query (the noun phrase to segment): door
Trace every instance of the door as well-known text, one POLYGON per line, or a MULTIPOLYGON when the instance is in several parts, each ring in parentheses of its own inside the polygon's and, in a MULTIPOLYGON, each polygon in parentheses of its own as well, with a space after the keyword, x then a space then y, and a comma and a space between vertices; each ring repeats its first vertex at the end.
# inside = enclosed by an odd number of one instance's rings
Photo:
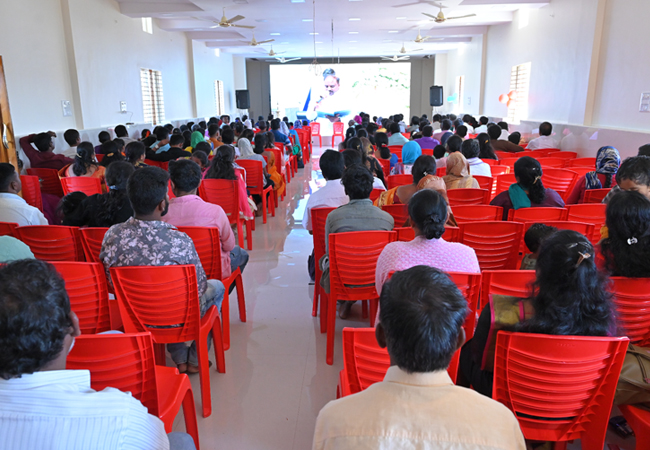
POLYGON ((4 68, 2 56, 0 56, 0 162, 8 162, 15 166, 18 171, 17 156, 13 128, 10 112, 7 86, 4 74, 4 68))

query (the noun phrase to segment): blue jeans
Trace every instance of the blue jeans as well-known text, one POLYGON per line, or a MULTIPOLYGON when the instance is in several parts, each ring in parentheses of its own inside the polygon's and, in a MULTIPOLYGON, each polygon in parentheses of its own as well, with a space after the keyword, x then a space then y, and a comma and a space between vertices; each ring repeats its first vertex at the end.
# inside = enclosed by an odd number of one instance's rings
POLYGON ((190 435, 186 433, 182 432, 173 432, 171 433, 167 434, 170 446, 170 450, 196 450, 196 447, 194 441, 190 435))
MULTIPOLYGON (((249 260, 249 256, 247 251, 236 245, 230 253, 230 260, 231 272, 234 272, 238 267, 242 273, 249 260)), ((229 295, 236 286, 233 282, 229 289, 229 295)))

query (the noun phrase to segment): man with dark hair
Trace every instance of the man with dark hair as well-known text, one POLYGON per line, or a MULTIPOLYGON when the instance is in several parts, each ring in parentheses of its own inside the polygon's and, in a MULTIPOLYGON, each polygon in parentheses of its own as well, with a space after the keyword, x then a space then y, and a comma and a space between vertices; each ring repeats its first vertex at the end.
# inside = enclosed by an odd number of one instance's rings
POLYGON ((216 151, 220 146, 224 145, 220 138, 220 129, 218 125, 213 123, 208 128, 208 134, 209 136, 208 141, 212 142, 213 147, 216 151))
POLYGON ((540 137, 533 139, 528 143, 527 150, 534 150, 554 148, 558 148, 558 144, 552 136, 552 125, 548 122, 543 122, 539 127, 539 131, 540 137))
POLYGON ((146 152, 146 159, 154 161, 165 162, 178 159, 179 158, 189 158, 193 154, 182 149, 185 140, 183 136, 177 134, 169 136, 168 145, 168 149, 159 153, 149 149, 146 152))
POLYGON ((400 125, 396 122, 392 122, 389 126, 388 130, 390 133, 388 145, 403 145, 409 141, 405 136, 401 134, 400 129, 400 125))
MULTIPOLYGON (((222 278, 227 278, 239 267, 242 273, 249 259, 248 252, 236 245, 235 237, 228 218, 221 206, 206 202, 196 194, 202 180, 202 172, 198 164, 190 160, 182 159, 177 161, 170 161, 169 170, 171 185, 175 198, 170 200, 168 213, 163 217, 163 221, 177 227, 186 226, 215 227, 219 229, 219 236, 221 243, 221 254, 222 278)), ((231 290, 235 287, 234 282, 231 286, 231 290)))
POLYGON ((98 392, 91 388, 90 372, 86 370, 66 370, 66 360, 80 331, 78 318, 72 310, 63 279, 50 264, 37 260, 22 260, 11 263, 0 269, 0 343, 3 349, 0 359, 0 435, 5 447, 14 450, 67 448, 71 449, 88 448, 108 450, 127 449, 195 449, 191 436, 184 433, 166 434, 163 422, 157 417, 148 413, 146 408, 130 394, 110 387, 98 392))
POLYGON ((50 131, 46 133, 32 134, 23 137, 19 139, 20 146, 30 162, 31 168, 46 168, 59 170, 67 165, 72 164, 74 160, 63 155, 54 153, 55 146, 52 138, 57 136, 54 132, 50 131))
POLYGON ((75 129, 69 129, 64 132, 64 139, 69 146, 69 148, 63 151, 55 151, 56 154, 61 154, 69 158, 75 158, 77 151, 77 147, 81 142, 80 133, 75 129))
MULTIPOLYGON (((132 142, 136 141, 136 139, 133 139, 129 136, 127 128, 123 125, 117 125, 114 130, 116 137, 121 139, 124 141, 125 145, 127 145, 132 142)), ((183 125, 182 127, 188 128, 187 127, 183 125)))
POLYGON ((20 226, 33 225, 48 225, 48 221, 39 209, 28 204, 23 198, 18 195, 22 188, 21 180, 19 175, 14 166, 8 163, 0 163, 0 222, 16 223, 20 226))
POLYGON ((456 135, 452 135, 447 141, 446 145, 447 149, 447 153, 452 154, 450 153, 458 152, 461 150, 461 146, 463 142, 462 138, 456 135))
POLYGON ((499 138, 497 139, 502 140, 508 140, 509 134, 510 136, 508 123, 504 121, 500 121, 497 125, 501 128, 501 134, 499 138))
POLYGON ((639 147, 639 148, 637 156, 650 156, 650 144, 646 144, 639 147))
POLYGON ((514 144, 508 140, 499 140, 502 132, 502 128, 495 124, 491 124, 488 128, 487 134, 489 135, 491 144, 495 151, 502 151, 506 152, 515 153, 525 151, 521 146, 514 144))
POLYGON ((434 149, 438 145, 440 145, 440 142, 432 137, 433 135, 433 126, 427 125, 422 128, 422 137, 414 140, 420 145, 421 149, 434 149))
MULTIPOLYGON (((225 290, 220 280, 208 280, 191 238, 177 230, 171 225, 162 221, 169 208, 168 186, 169 174, 158 167, 145 167, 135 172, 129 179, 127 187, 127 194, 135 215, 126 222, 112 226, 107 232, 101 248, 100 257, 104 265, 109 283, 111 283, 110 267, 133 266, 153 266, 193 264, 196 268, 201 315, 205 313, 210 306, 215 305, 220 308, 225 290)), ((189 351, 183 342, 166 345, 173 360, 178 366, 180 373, 199 373, 195 342, 191 345, 189 351)))
POLYGON ((455 134, 463 139, 465 139, 468 133, 467 128, 465 125, 460 125, 456 127, 456 131, 455 134))
MULTIPOLYGON (((234 136, 234 131, 229 127, 223 127, 221 133, 221 139, 223 143, 222 145, 228 145, 232 147, 234 140, 235 134, 234 136)), ((217 147, 216 146, 215 150, 219 148, 217 147)))
POLYGON ((271 129, 275 139, 275 142, 290 146, 291 143, 287 135, 283 134, 280 130, 280 119, 273 119, 271 122, 271 129))
POLYGON ((650 200, 650 156, 637 156, 625 159, 621 164, 616 174, 616 181, 617 185, 613 187, 601 203, 608 203, 611 198, 620 190, 631 191, 636 191, 643 195, 650 200))
POLYGON ((454 385, 446 371, 454 354, 465 342, 464 321, 468 313, 467 302, 452 280, 443 271, 427 266, 416 266, 405 271, 397 272, 383 287, 380 298, 380 318, 375 329, 377 344, 388 351, 391 365, 386 374, 383 382, 376 383, 361 392, 331 402, 322 409, 317 419, 313 444, 313 450, 334 449, 339 450, 381 448, 418 448, 422 449, 449 448, 484 450, 524 450, 526 446, 517 418, 503 405, 471 390, 454 385))
POLYGON ((229 127, 230 121, 231 119, 229 115, 222 115, 221 118, 222 123, 221 124, 222 127, 228 125, 229 127))
POLYGON ((329 149, 321 155, 319 163, 323 177, 326 181, 325 185, 310 195, 306 205, 302 223, 304 228, 309 231, 312 232, 311 215, 311 209, 321 207, 338 207, 348 203, 349 199, 340 180, 345 169, 344 160, 342 153, 329 149))
POLYGON ((152 151, 158 154, 168 151, 170 147, 169 131, 164 127, 157 127, 154 133, 156 138, 156 142, 150 147, 152 151))
POLYGON ((483 133, 487 132, 487 127, 489 122, 489 118, 485 116, 481 116, 479 119, 480 126, 476 127, 474 131, 477 134, 483 133))
POLYGON ((447 141, 454 133, 450 131, 452 128, 452 124, 451 120, 447 119, 443 119, 441 123, 441 130, 433 135, 434 139, 438 140, 442 145, 445 145, 447 141))
POLYGON ((466 158, 469 165, 470 175, 475 176, 475 175, 491 177, 492 175, 490 166, 479 158, 480 150, 480 145, 477 139, 469 139, 462 142, 461 149, 462 154, 466 158))

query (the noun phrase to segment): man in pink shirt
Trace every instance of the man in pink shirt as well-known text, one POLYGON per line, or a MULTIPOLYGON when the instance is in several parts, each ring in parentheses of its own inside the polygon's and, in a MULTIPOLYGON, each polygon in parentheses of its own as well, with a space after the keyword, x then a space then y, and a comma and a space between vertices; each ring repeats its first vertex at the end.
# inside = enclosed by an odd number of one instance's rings
MULTIPOLYGON (((176 226, 218 227, 221 245, 222 278, 227 278, 238 266, 242 273, 249 259, 248 253, 243 249, 235 245, 235 237, 226 214, 221 206, 206 202, 196 194, 202 178, 201 168, 192 160, 181 159, 176 161, 170 161, 169 169, 172 191, 176 197, 170 200, 168 212, 161 220, 176 226)), ((233 282, 231 289, 235 286, 233 282)))

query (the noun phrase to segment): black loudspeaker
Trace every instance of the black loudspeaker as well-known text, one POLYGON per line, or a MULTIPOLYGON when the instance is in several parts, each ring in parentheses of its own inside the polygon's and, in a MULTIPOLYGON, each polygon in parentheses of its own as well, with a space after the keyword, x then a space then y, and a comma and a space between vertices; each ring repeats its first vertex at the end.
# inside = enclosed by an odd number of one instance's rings
POLYGON ((249 90, 236 90, 236 103, 237 109, 248 109, 250 106, 249 90))
POLYGON ((430 89, 430 106, 437 107, 439 107, 443 105, 443 87, 441 86, 431 86, 430 89))

